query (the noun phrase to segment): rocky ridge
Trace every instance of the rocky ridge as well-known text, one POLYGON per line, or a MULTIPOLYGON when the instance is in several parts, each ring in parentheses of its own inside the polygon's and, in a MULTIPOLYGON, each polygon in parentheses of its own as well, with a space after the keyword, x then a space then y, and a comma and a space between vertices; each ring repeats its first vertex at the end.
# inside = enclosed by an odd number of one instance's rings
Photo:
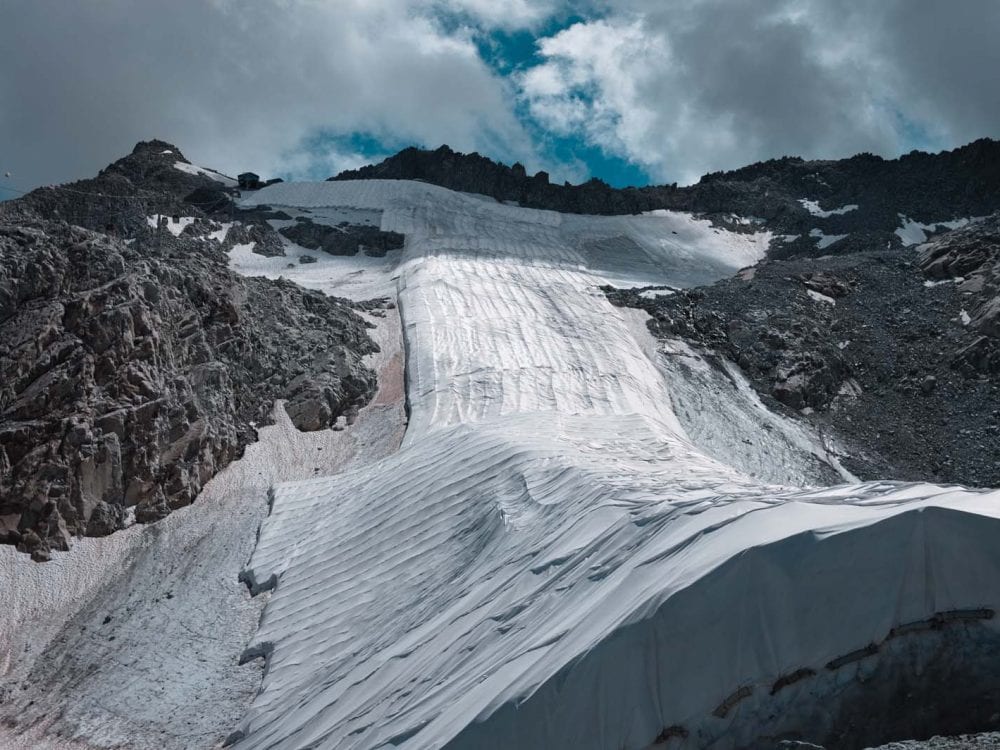
POLYGON ((458 153, 444 145, 436 150, 406 149, 380 163, 342 172, 331 179, 418 179, 459 191, 477 193, 529 207, 584 214, 628 214, 660 209, 687 211, 707 216, 720 225, 738 231, 752 231, 762 224, 776 235, 771 247, 771 257, 794 257, 902 247, 902 237, 896 233, 906 218, 931 225, 954 219, 985 216, 1000 210, 1000 141, 984 138, 957 149, 934 154, 915 151, 893 160, 866 153, 842 160, 804 160, 793 156, 770 160, 736 170, 709 174, 691 186, 668 185, 615 188, 596 178, 579 185, 552 184, 544 171, 530 176, 522 165, 505 166, 480 155, 458 153), (827 245, 832 237, 842 238, 827 245))
POLYGON ((254 251, 284 255, 282 239, 258 216, 240 216, 224 184, 174 167, 184 157, 171 145, 153 140, 89 181, 74 184, 72 190, 44 189, 0 206, 0 539, 44 561, 54 549, 67 549, 74 535, 106 535, 134 520, 151 522, 194 500, 203 485, 256 439, 255 426, 267 423, 274 401, 281 398, 294 424, 301 430, 323 429, 350 415, 375 394, 375 376, 361 358, 377 349, 352 303, 301 288, 287 281, 240 277, 228 270, 225 251, 235 243, 254 243, 254 251), (188 217, 182 231, 167 231, 171 217, 150 223, 149 211, 188 217), (216 200, 216 207, 184 203, 195 192, 216 200), (221 218, 237 217, 232 225, 218 223, 221 218), (110 198, 114 184, 124 191, 110 198))

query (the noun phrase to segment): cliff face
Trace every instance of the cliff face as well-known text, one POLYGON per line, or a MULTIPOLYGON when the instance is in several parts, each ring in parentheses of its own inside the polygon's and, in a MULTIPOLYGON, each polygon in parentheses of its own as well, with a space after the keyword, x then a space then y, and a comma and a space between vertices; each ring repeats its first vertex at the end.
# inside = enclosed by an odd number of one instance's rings
POLYGON ((282 281, 240 277, 228 271, 225 250, 233 241, 250 241, 281 252, 280 238, 263 223, 225 227, 182 198, 196 186, 219 192, 219 183, 174 168, 180 154, 168 144, 154 142, 82 186, 38 191, 0 213, 0 543, 9 543, 43 561, 52 549, 67 549, 73 535, 103 535, 124 527, 132 513, 139 522, 155 520, 193 501, 204 484, 256 439, 255 426, 266 422, 276 399, 283 399, 295 425, 305 431, 325 428, 372 397, 376 377, 361 361, 377 348, 350 303, 282 281), (150 227, 145 215, 152 205, 181 213, 191 223, 180 233, 150 227), (69 212, 95 227, 112 226, 107 232, 93 231, 55 219, 69 212), (132 190, 125 198, 109 198, 108 184, 119 184, 132 190), (156 165, 161 155, 171 164, 156 165))

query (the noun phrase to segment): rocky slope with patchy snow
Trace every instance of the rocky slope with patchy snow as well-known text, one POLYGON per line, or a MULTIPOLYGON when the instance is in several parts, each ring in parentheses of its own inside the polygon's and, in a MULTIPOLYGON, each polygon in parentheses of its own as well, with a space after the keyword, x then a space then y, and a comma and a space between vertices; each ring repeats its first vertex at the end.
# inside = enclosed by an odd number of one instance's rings
POLYGON ((663 340, 682 338, 737 365, 772 408, 787 409, 836 436, 847 448, 843 463, 861 478, 885 477, 984 486, 1000 486, 1000 288, 1000 224, 994 216, 953 230, 915 248, 837 254, 818 258, 767 261, 711 286, 690 290, 608 290, 614 302, 642 308, 652 316, 650 327, 663 340))
POLYGON ((444 146, 434 151, 408 148, 378 164, 344 172, 331 179, 419 179, 456 190, 481 194, 529 207, 588 214, 631 214, 660 209, 680 210, 708 216, 719 226, 742 232, 761 222, 772 232, 771 257, 805 256, 900 247, 943 228, 955 221, 1000 211, 1000 142, 985 138, 949 152, 932 154, 916 151, 894 160, 865 153, 847 159, 812 161, 787 156, 735 170, 709 174, 691 186, 667 185, 617 189, 595 178, 580 185, 553 185, 544 171, 532 176, 519 164, 509 167, 476 154, 460 154, 444 146))

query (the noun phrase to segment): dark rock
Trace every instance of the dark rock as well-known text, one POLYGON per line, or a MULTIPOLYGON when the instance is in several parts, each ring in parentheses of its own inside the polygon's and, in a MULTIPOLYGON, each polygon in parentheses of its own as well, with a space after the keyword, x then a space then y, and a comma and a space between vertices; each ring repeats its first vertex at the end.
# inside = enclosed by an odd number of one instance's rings
MULTIPOLYGON (((267 424, 275 399, 287 399, 289 415, 299 429, 322 429, 373 396, 376 376, 362 364, 361 357, 377 349, 348 303, 285 282, 232 275, 217 244, 183 236, 158 244, 148 232, 127 245, 119 239, 62 223, 37 219, 22 224, 0 224, 0 542, 15 544, 38 561, 69 546, 72 535, 103 535, 124 527, 126 508, 133 506, 139 522, 153 521, 194 500, 203 485, 256 439, 254 424, 267 424)), ((233 227, 260 241, 263 230, 233 227)))
POLYGON ((197 207, 207 214, 226 211, 230 208, 233 202, 231 196, 227 190, 220 188, 203 186, 196 189, 183 198, 184 203, 197 207))
POLYGON ((254 243, 252 252, 267 257, 281 257, 285 255, 284 245, 281 240, 280 236, 265 223, 261 221, 249 224, 238 224, 230 228, 226 237, 226 245, 254 243))
MULTIPOLYGON (((652 316, 648 326, 659 338, 682 337, 697 347, 722 355, 739 366, 764 402, 797 418, 804 418, 846 447, 850 455, 841 462, 862 479, 892 478, 983 486, 1000 486, 1000 447, 994 414, 1000 414, 1000 340, 971 323, 963 326, 960 310, 976 310, 992 301, 989 281, 981 293, 963 292, 954 282, 925 287, 925 268, 949 254, 952 260, 933 266, 947 275, 950 268, 969 269, 960 247, 990 243, 989 223, 941 235, 924 252, 927 263, 908 263, 912 249, 845 254, 825 259, 768 260, 755 267, 753 275, 745 274, 705 287, 647 299, 637 290, 604 289, 614 303, 643 308, 652 316), (834 298, 835 304, 808 298, 803 288, 834 298)), ((984 254, 976 253, 975 273, 992 279, 984 254)))
POLYGON ((403 248, 404 236, 395 232, 386 232, 374 227, 363 225, 353 225, 343 222, 336 226, 315 223, 308 219, 300 219, 297 224, 279 229, 281 234, 302 247, 309 249, 320 249, 332 255, 354 255, 363 249, 368 256, 382 257, 390 250, 403 248))

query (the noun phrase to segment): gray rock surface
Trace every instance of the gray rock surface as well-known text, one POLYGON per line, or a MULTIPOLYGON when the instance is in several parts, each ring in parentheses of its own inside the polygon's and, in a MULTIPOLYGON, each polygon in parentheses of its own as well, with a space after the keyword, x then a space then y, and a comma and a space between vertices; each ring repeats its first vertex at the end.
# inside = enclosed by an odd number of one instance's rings
POLYGON ((934 282, 952 282, 962 297, 970 331, 978 334, 974 340, 957 351, 952 358, 952 366, 972 378, 977 375, 994 376, 1000 375, 1000 213, 984 220, 947 233, 923 245, 919 252, 919 265, 927 278, 934 282))
POLYGON ((335 227, 316 223, 307 218, 300 217, 295 225, 284 227, 279 230, 281 234, 297 244, 308 249, 320 249, 332 255, 354 255, 363 250, 367 255, 375 257, 384 257, 389 250, 403 248, 404 236, 396 232, 383 231, 376 227, 344 222, 335 227))
POLYGON ((9 543, 43 561, 52 549, 66 549, 74 535, 103 535, 124 527, 129 507, 138 521, 153 521, 194 500, 202 486, 256 438, 255 425, 266 423, 275 399, 287 399, 287 411, 298 428, 313 431, 333 425, 339 415, 352 413, 375 393, 375 376, 360 359, 377 348, 349 303, 281 281, 240 277, 228 271, 220 243, 197 236, 197 228, 176 238, 140 225, 128 243, 115 236, 38 218, 39 209, 27 201, 0 215, 0 543, 9 543))
POLYGON ((893 742, 869 750, 994 750, 1000 747, 1000 732, 985 732, 977 734, 967 734, 948 737, 936 736, 926 740, 913 740, 893 742))
POLYGON ((680 337, 697 346, 720 353, 740 367, 765 402, 815 424, 850 449, 840 461, 862 479, 892 478, 983 486, 1000 486, 1000 370, 996 369, 998 345, 990 317, 995 303, 1000 222, 994 220, 948 233, 923 248, 845 254, 818 260, 809 258, 765 261, 751 270, 714 285, 646 299, 636 290, 605 290, 616 303, 646 309, 652 317, 649 327, 660 338, 680 337), (954 282, 957 274, 968 274, 968 281, 954 282))

